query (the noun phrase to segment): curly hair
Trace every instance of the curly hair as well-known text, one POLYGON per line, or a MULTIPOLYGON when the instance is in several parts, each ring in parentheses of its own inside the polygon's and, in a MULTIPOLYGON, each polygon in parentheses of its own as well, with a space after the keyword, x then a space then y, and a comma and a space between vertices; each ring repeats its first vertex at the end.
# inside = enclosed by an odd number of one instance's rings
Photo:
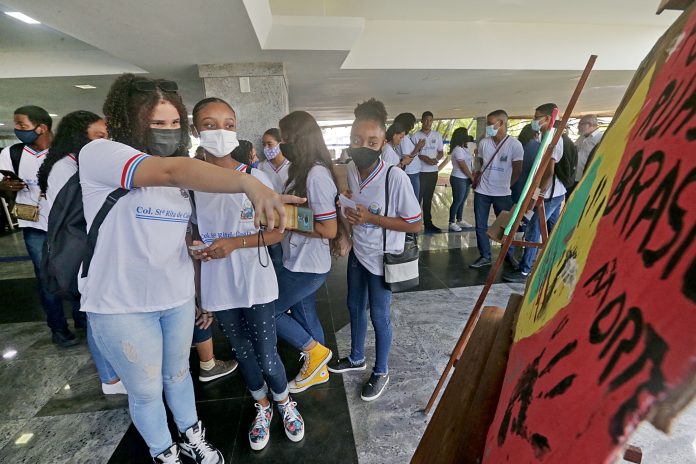
POLYGON ((79 152, 85 145, 91 141, 88 137, 87 132, 90 126, 96 122, 102 120, 101 116, 91 112, 79 110, 69 113, 62 118, 58 126, 52 143, 44 161, 41 165, 38 172, 38 180, 42 195, 46 193, 48 185, 48 181, 49 175, 54 165, 59 161, 70 154, 78 156, 79 152))
POLYGON ((166 101, 172 104, 178 111, 181 124, 181 137, 179 147, 175 156, 187 156, 187 148, 190 141, 187 113, 181 97, 178 93, 161 90, 160 84, 166 80, 160 79, 154 80, 128 73, 122 75, 115 80, 110 89, 103 106, 103 111, 106 118, 108 131, 112 140, 123 143, 142 151, 147 151, 151 141, 149 135, 149 120, 154 109, 160 101, 166 101), (141 82, 153 82, 155 91, 141 91, 136 89, 134 84, 141 82))
POLYGON ((386 129, 387 111, 383 103, 371 97, 370 99, 357 105, 358 106, 354 109, 354 113, 356 120, 365 120, 374 121, 380 124, 382 128, 386 129))
MULTIPOLYGON (((282 118, 279 122, 279 126, 284 142, 293 144, 296 156, 291 163, 288 172, 288 179, 285 186, 286 192, 302 197, 307 197, 307 179, 310 169, 316 165, 322 165, 328 169, 335 185, 338 185, 337 179, 328 149, 325 144, 321 130, 316 121, 310 114, 304 111, 294 111, 282 118)), ((342 227, 337 227, 337 236, 329 241, 332 256, 338 256, 340 248, 340 240, 343 234, 342 227)))

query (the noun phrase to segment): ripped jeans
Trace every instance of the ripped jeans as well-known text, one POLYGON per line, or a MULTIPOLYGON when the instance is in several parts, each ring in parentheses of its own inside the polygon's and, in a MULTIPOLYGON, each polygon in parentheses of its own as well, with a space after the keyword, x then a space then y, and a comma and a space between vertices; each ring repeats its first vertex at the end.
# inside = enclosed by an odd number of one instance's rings
POLYGON ((163 392, 179 431, 183 432, 198 421, 196 410, 193 385, 189 370, 189 357, 195 317, 194 301, 192 300, 178 307, 161 311, 139 313, 109 314, 89 313, 89 319, 94 339, 99 349, 113 367, 128 391, 129 408, 132 421, 148 446, 153 457, 168 449, 173 443, 167 424, 167 418, 162 397, 163 392))

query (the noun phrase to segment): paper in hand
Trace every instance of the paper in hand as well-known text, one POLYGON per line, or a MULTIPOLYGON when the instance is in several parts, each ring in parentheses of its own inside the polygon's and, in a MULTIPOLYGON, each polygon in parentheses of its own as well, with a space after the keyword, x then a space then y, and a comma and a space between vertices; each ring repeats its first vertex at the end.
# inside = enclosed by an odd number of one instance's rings
POLYGON ((339 197, 339 202, 341 206, 341 212, 345 217, 345 208, 348 208, 357 209, 357 205, 356 202, 342 194, 340 194, 339 197))

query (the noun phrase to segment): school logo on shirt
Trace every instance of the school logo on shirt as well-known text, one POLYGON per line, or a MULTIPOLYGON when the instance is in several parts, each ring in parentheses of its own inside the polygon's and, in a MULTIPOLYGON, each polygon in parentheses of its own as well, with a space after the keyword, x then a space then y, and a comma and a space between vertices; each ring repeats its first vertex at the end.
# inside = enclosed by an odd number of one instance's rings
POLYGON ((507 162, 508 160, 508 155, 503 155, 505 156, 501 156, 500 161, 503 162, 507 162))
POLYGON ((378 215, 381 213, 381 208, 379 204, 375 202, 374 202, 370 204, 368 208, 368 211, 373 214, 378 215))
POLYGON ((189 192, 187 190, 183 189, 179 189, 181 194, 183 198, 188 199, 189 199, 189 192))
POLYGON ((240 221, 249 221, 253 220, 254 214, 253 206, 249 199, 245 197, 242 207, 240 215, 240 221))

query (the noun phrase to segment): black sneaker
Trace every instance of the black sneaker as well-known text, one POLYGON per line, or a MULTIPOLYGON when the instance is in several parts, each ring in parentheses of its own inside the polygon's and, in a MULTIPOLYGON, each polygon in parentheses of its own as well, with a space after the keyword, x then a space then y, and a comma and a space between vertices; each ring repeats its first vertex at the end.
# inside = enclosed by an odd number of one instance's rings
POLYGON ((52 336, 52 342, 64 348, 73 346, 78 344, 80 340, 67 328, 64 329, 53 331, 52 336))
POLYGON ((484 267, 489 266, 491 265, 491 261, 489 258, 479 257, 475 262, 469 265, 470 268, 472 268, 476 269, 484 267))
POLYGON ((225 361, 216 359, 215 361, 215 365, 211 370, 200 369, 199 376, 198 378, 200 382, 209 382, 216 379, 220 378, 232 373, 236 370, 238 366, 238 362, 234 360, 225 361))
POLYGON ((328 371, 335 373, 341 373, 349 371, 360 371, 365 370, 366 366, 366 362, 364 360, 361 364, 356 364, 352 363, 348 357, 333 360, 327 365, 328 371))
POLYGON ((220 451, 213 447, 205 438, 205 430, 201 422, 199 421, 180 435, 180 442, 179 444, 182 454, 192 459, 197 464, 224 464, 224 459, 220 451))
POLYGON ((154 463, 159 464, 183 464, 179 457, 179 450, 175 443, 167 450, 161 453, 153 458, 154 463))
POLYGON ((389 382, 389 378, 388 374, 384 375, 381 375, 373 373, 367 383, 363 386, 361 394, 361 399, 365 401, 371 401, 375 400, 380 397, 385 388, 389 382))
POLYGON ((443 231, 439 228, 435 226, 432 224, 428 224, 424 226, 424 231, 428 233, 434 233, 432 234, 438 233, 442 233, 443 231))
POLYGON ((513 272, 505 272, 502 277, 502 281, 513 283, 526 283, 529 275, 524 273, 520 271, 515 271, 513 272))

